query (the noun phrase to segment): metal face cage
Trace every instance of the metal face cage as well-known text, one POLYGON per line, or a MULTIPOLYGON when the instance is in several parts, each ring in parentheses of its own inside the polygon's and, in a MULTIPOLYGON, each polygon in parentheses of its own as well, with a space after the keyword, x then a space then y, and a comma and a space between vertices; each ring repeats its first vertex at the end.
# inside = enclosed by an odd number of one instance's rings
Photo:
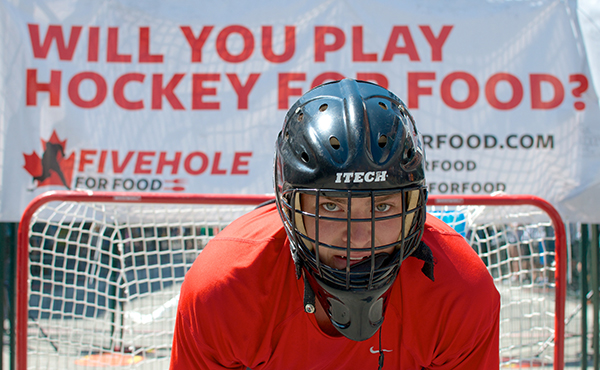
POLYGON ((391 285, 403 260, 409 256, 417 247, 421 239, 425 217, 426 190, 421 186, 417 185, 400 189, 386 190, 288 189, 277 195, 279 199, 278 204, 291 245, 293 255, 315 278, 336 289, 357 291, 378 289, 391 285), (370 246, 357 247, 352 240, 352 228, 360 224, 370 224, 367 228, 370 232, 370 246), (333 244, 323 237, 323 226, 341 228, 345 228, 346 239, 344 243, 333 244), (394 212, 386 212, 382 215, 372 211, 377 207, 380 199, 387 199, 397 196, 398 206, 394 212), (321 203, 324 198, 341 204, 346 208, 338 215, 333 216, 322 210, 321 203), (360 202, 366 203, 360 199, 367 199, 370 204, 370 216, 353 215, 353 204, 360 202), (389 226, 397 223, 397 237, 382 244, 376 242, 379 234, 390 233, 389 226), (346 260, 345 266, 331 266, 326 257, 333 254, 346 260), (301 208, 301 197, 314 197, 314 206, 309 210, 301 208), (311 233, 307 232, 307 226, 311 225, 311 233), (352 256, 360 255, 360 262, 352 256))

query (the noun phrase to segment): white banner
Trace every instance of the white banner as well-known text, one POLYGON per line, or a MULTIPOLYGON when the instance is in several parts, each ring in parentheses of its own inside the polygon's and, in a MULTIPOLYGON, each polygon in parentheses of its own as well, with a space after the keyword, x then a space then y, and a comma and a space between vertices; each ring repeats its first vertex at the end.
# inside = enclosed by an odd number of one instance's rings
POLYGON ((472 1, 450 2, 426 1, 300 1, 285 5, 278 1, 243 2, 151 1, 36 1, 0 0, 0 123, 2 128, 0 221, 18 221, 25 206, 35 196, 47 190, 62 189, 212 193, 271 193, 274 143, 287 109, 301 94, 323 81, 348 77, 370 80, 390 89, 406 102, 423 134, 427 158, 427 179, 432 194, 532 193, 550 201, 568 221, 600 222, 600 113, 575 1, 472 1))

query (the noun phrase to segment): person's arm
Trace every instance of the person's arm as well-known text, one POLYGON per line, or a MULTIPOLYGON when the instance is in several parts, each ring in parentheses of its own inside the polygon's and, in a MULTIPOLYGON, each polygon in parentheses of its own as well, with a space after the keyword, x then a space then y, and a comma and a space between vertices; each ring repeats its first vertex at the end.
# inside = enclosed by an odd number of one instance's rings
POLYGON ((204 370, 221 369, 245 369, 237 355, 233 343, 240 343, 234 337, 239 331, 232 316, 239 312, 231 302, 231 292, 233 288, 228 285, 223 274, 213 271, 209 268, 215 259, 210 258, 210 250, 205 249, 187 273, 181 287, 176 317, 171 355, 170 370, 189 370, 200 369, 204 370))
POLYGON ((465 331, 470 331, 471 335, 467 332, 462 333, 456 336, 457 343, 453 344, 452 349, 439 358, 436 358, 429 369, 451 370, 470 370, 474 369, 483 370, 495 370, 499 369, 499 327, 500 301, 498 298, 496 311, 488 312, 480 312, 480 314, 487 315, 488 319, 481 322, 481 328, 472 328, 465 324, 465 331))
POLYGON ((176 321, 171 355, 170 366, 170 370, 189 370, 200 369, 205 370, 236 369, 246 369, 246 367, 232 360, 225 360, 227 353, 218 353, 218 350, 211 348, 208 344, 204 342, 202 334, 198 330, 195 324, 186 319, 186 315, 181 313, 178 309, 176 321))

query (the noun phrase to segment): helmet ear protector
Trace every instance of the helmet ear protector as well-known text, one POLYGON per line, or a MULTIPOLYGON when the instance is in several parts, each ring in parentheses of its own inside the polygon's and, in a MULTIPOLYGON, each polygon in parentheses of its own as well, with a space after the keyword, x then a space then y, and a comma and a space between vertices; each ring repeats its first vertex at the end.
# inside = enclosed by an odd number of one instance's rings
POLYGON ((424 154, 420 138, 413 120, 403 103, 389 91, 371 83, 349 80, 343 80, 318 86, 300 98, 288 112, 284 126, 278 137, 274 169, 276 203, 289 239, 298 279, 304 275, 307 312, 314 311, 314 298, 318 299, 336 330, 350 339, 359 341, 370 338, 382 324, 391 286, 397 276, 402 261, 413 253, 419 245, 424 228, 427 194, 424 175, 424 154), (352 229, 369 230, 370 242, 357 245, 352 229), (332 214, 324 206, 331 202, 341 205, 343 212, 332 214), (332 240, 326 236, 332 230, 340 229, 342 237, 332 240), (327 260, 332 255, 345 262, 345 267, 327 260))

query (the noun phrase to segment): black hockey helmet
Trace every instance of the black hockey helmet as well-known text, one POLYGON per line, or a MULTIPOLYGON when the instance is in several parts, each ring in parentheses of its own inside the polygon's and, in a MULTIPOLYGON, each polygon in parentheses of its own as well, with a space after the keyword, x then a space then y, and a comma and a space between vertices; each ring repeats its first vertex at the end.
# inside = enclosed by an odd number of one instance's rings
MULTIPOLYGON (((277 138, 274 171, 276 202, 288 236, 298 279, 303 274, 336 329, 346 337, 358 341, 370 338, 382 324, 390 288, 398 273, 402 261, 415 251, 421 240, 425 219, 426 190, 424 172, 424 153, 421 140, 413 119, 403 102, 388 90, 368 82, 345 79, 318 86, 304 94, 288 111, 283 127, 277 138), (334 223, 345 235, 338 244, 325 240, 325 225, 334 223), (368 228, 370 242, 359 246, 352 242, 353 228, 368 228), (377 234, 390 233, 380 226, 386 222, 395 222, 395 236, 392 241, 381 244, 377 234), (370 210, 388 210, 388 205, 379 206, 379 199, 390 199, 397 199, 397 212, 376 212, 370 210), (358 204, 368 205, 369 215, 353 213, 353 204, 357 210, 358 204), (337 264, 327 263, 326 254, 336 253, 337 264), (305 207, 307 200, 315 203, 305 207), (338 213, 327 212, 331 208, 338 213), (338 261, 345 261, 342 267, 338 261)), ((306 311, 315 310, 309 304, 306 311)))

